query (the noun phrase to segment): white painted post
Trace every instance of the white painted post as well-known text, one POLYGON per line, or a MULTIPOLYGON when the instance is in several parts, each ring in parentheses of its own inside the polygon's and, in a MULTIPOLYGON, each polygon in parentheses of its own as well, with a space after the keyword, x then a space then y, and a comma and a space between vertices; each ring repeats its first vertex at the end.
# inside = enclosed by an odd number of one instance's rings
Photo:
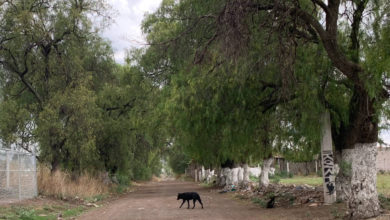
POLYGON ((289 164, 288 160, 286 164, 287 172, 288 173, 290 173, 289 164))
POLYGON ((36 196, 38 196, 37 180, 37 169, 36 156, 37 155, 33 154, 33 179, 34 195, 33 194, 34 198, 36 196))
POLYGON ((324 201, 327 205, 336 202, 336 193, 334 168, 334 164, 332 146, 331 128, 330 115, 328 111, 325 111, 322 116, 322 138, 321 142, 322 164, 323 177, 324 181, 323 183, 324 191, 324 201))
POLYGON ((203 182, 205 179, 205 169, 203 165, 202 164, 201 171, 201 181, 203 182))
POLYGON ((18 182, 19 198, 19 202, 22 198, 21 197, 21 178, 20 180, 21 176, 20 178, 21 172, 21 168, 20 170, 21 165, 19 164, 21 164, 20 159, 20 154, 18 151, 18 169, 17 167, 18 171, 18 182))
POLYGON ((9 188, 10 186, 10 170, 9 172, 10 168, 9 164, 10 162, 10 152, 6 151, 6 188, 9 188))

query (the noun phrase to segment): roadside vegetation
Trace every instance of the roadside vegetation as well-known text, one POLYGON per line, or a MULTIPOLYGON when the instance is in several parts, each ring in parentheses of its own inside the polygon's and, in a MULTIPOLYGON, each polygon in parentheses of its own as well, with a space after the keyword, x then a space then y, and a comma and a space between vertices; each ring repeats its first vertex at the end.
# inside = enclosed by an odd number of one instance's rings
POLYGON ((40 207, 18 206, 4 207, 0 207, 0 219, 13 220, 56 220, 60 218, 63 219, 72 219, 80 214, 88 208, 83 206, 69 205, 46 205, 40 207))

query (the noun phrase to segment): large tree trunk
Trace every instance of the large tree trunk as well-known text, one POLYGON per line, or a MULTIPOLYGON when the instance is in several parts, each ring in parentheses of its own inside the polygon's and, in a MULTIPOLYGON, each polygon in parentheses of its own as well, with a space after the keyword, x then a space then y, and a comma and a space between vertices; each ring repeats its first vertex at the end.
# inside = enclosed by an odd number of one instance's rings
POLYGON ((215 182, 216 186, 220 186, 221 180, 221 173, 222 175, 221 168, 219 167, 215 169, 216 173, 216 184, 215 182))
POLYGON ((198 170, 196 167, 194 170, 194 181, 197 182, 198 182, 198 170))
POLYGON ((220 183, 219 186, 224 186, 222 187, 226 186, 228 179, 227 181, 228 175, 228 174, 230 171, 230 169, 228 168, 222 168, 221 171, 220 179, 220 183))
POLYGON ((232 185, 233 185, 237 186, 238 184, 238 176, 239 170, 240 168, 238 167, 236 167, 231 170, 232 180, 232 185))
POLYGON ((209 184, 211 179, 210 169, 206 169, 205 172, 205 179, 207 184, 209 184))
POLYGON ((262 187, 268 187, 269 183, 269 173, 271 166, 271 165, 273 161, 273 157, 271 157, 267 159, 264 159, 262 167, 262 170, 259 181, 259 186, 262 187))
POLYGON ((322 136, 321 145, 322 165, 323 177, 324 183, 323 181, 324 195, 324 203, 330 204, 336 202, 335 178, 334 169, 334 160, 332 147, 331 126, 330 116, 328 110, 322 116, 322 136))
POLYGON ((363 144, 355 144, 354 149, 344 149, 342 153, 342 171, 344 175, 349 177, 350 181, 350 188, 345 190, 348 206, 348 215, 352 218, 356 219, 373 217, 380 215, 380 207, 376 187, 376 162, 377 150, 376 143, 369 144, 365 143, 363 144))
POLYGON ((224 177, 225 175, 226 181, 225 187, 229 187, 231 186, 233 182, 233 178, 232 173, 233 175, 232 169, 228 168, 225 168, 224 177))
POLYGON ((243 183, 244 175, 243 173, 244 171, 242 167, 239 167, 238 174, 238 184, 241 185, 243 183))
POLYGON ((243 178, 241 183, 241 187, 245 189, 248 188, 250 180, 250 177, 249 179, 250 174, 249 167, 247 163, 245 163, 244 165, 243 163, 243 168, 240 170, 242 170, 243 178))
POLYGON ((346 162, 347 161, 352 161, 352 157, 351 159, 352 154, 347 150, 342 150, 341 152, 337 151, 336 150, 336 154, 335 159, 340 167, 340 171, 338 173, 336 177, 336 190, 337 200, 342 201, 347 201, 350 196, 351 181, 350 168, 346 167, 351 165, 346 162))
POLYGON ((202 182, 205 181, 206 174, 205 173, 205 169, 203 165, 201 168, 201 178, 200 178, 202 182))

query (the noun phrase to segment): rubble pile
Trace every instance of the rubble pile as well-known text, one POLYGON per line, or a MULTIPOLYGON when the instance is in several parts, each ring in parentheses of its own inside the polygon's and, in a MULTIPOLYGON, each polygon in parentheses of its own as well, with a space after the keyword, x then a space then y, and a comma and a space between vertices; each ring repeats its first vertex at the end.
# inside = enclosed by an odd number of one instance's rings
POLYGON ((249 199, 253 201, 262 201, 264 202, 259 204, 264 204, 271 199, 269 198, 275 197, 275 207, 285 207, 302 205, 315 206, 319 206, 323 204, 324 200, 323 195, 323 191, 322 187, 316 187, 308 185, 289 185, 275 184, 271 184, 266 188, 250 187, 246 189, 241 189, 235 192, 237 197, 241 199, 249 199))

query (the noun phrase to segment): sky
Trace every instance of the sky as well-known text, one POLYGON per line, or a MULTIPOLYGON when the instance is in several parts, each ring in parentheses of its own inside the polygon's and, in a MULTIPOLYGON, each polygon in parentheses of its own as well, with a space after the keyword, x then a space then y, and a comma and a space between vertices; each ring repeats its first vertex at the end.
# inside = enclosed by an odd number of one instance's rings
POLYGON ((102 37, 109 39, 112 43, 112 45, 116 62, 120 63, 124 63, 125 51, 133 47, 139 48, 145 45, 144 35, 143 37, 140 26, 146 12, 147 13, 152 13, 157 10, 162 0, 106 0, 111 5, 113 10, 116 15, 113 17, 114 21, 109 27, 103 30, 102 37))
MULTIPOLYGON (((102 32, 102 37, 103 37, 111 41, 114 52, 115 61, 123 64, 126 53, 126 50, 135 47, 137 48, 145 46, 145 39, 142 34, 141 27, 141 23, 146 13, 152 13, 156 11, 160 4, 162 0, 108 0, 108 2, 111 6, 116 15, 114 17, 114 22, 107 28, 102 32)), ((385 143, 390 144, 390 130, 380 132, 380 138, 383 139, 385 143)))

